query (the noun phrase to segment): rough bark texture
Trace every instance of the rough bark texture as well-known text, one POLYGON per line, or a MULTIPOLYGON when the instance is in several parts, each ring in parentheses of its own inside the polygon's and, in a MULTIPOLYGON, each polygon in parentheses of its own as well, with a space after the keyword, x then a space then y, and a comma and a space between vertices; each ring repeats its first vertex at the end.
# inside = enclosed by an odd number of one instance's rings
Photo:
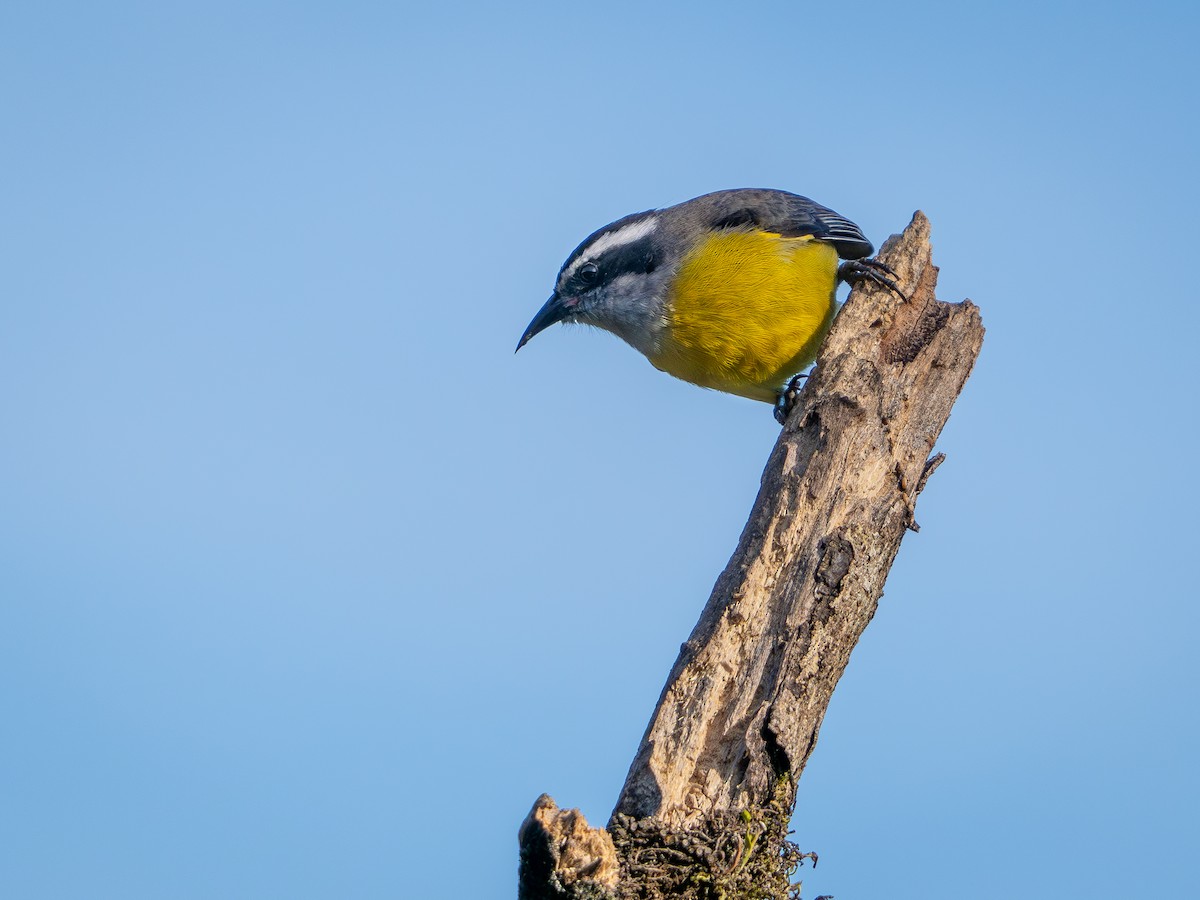
MULTIPOLYGON (((878 257, 895 271, 908 300, 869 282, 855 289, 836 319, 813 374, 806 382, 763 473, 761 490, 739 544, 675 664, 630 771, 610 825, 621 874, 616 882, 577 877, 570 887, 535 875, 524 860, 537 857, 537 828, 522 828, 522 897, 784 897, 786 877, 803 856, 786 839, 786 819, 794 803, 797 780, 812 752, 826 707, 858 638, 875 612, 888 571, 907 529, 916 530, 915 499, 942 457, 930 453, 980 350, 983 332, 978 309, 968 301, 950 305, 934 297, 937 270, 931 261, 928 220, 918 212, 906 230, 886 242, 878 257)), ((572 821, 576 844, 594 846, 596 839, 579 837, 589 830, 581 818, 572 821)))
POLYGON ((609 896, 618 883, 618 862, 613 840, 605 830, 590 828, 582 814, 576 809, 561 810, 547 794, 541 794, 519 831, 519 842, 521 849, 519 888, 519 900, 533 900, 540 897, 571 896, 609 896))

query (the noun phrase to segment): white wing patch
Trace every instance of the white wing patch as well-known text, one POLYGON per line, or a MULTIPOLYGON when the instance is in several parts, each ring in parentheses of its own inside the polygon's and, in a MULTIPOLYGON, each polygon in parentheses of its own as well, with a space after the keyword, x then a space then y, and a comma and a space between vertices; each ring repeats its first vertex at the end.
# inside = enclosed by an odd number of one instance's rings
POLYGON ((560 281, 566 281, 585 263, 598 257, 610 249, 637 241, 653 232, 658 225, 658 216, 651 215, 628 224, 616 230, 602 234, 582 251, 560 277, 560 281))
POLYGON ((817 217, 828 229, 828 236, 843 237, 859 240, 865 240, 865 236, 857 225, 849 220, 829 210, 829 215, 822 211, 817 217))

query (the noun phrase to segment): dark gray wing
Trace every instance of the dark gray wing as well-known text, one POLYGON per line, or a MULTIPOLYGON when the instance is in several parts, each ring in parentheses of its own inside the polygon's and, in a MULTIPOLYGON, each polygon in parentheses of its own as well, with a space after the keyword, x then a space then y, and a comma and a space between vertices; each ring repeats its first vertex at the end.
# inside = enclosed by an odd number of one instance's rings
POLYGON ((738 189, 713 193, 699 198, 704 224, 713 229, 755 227, 793 237, 810 235, 833 245, 842 259, 856 259, 869 257, 875 249, 857 225, 830 209, 802 196, 772 189, 738 189))

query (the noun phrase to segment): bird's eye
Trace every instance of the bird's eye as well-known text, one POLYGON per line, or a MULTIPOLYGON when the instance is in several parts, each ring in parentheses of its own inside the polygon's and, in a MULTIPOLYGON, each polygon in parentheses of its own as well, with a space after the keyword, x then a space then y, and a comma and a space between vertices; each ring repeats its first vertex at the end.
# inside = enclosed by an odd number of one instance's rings
POLYGON ((596 264, 590 262, 581 266, 578 272, 579 279, 584 283, 590 285, 595 284, 599 279, 599 270, 596 264))

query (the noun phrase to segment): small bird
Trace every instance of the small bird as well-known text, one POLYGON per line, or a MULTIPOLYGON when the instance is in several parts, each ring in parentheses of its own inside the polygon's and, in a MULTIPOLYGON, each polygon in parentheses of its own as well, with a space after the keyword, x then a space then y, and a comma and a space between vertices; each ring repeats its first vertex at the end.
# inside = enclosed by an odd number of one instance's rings
POLYGON ((783 421, 797 390, 794 376, 814 361, 835 314, 837 283, 869 279, 900 293, 890 268, 870 257, 874 248, 855 223, 803 196, 772 189, 734 189, 707 194, 667 208, 628 215, 594 232, 573 251, 559 271, 553 292, 523 333, 516 350, 555 322, 584 323, 610 331, 644 354, 656 368, 693 384, 775 404, 777 419, 783 421))

